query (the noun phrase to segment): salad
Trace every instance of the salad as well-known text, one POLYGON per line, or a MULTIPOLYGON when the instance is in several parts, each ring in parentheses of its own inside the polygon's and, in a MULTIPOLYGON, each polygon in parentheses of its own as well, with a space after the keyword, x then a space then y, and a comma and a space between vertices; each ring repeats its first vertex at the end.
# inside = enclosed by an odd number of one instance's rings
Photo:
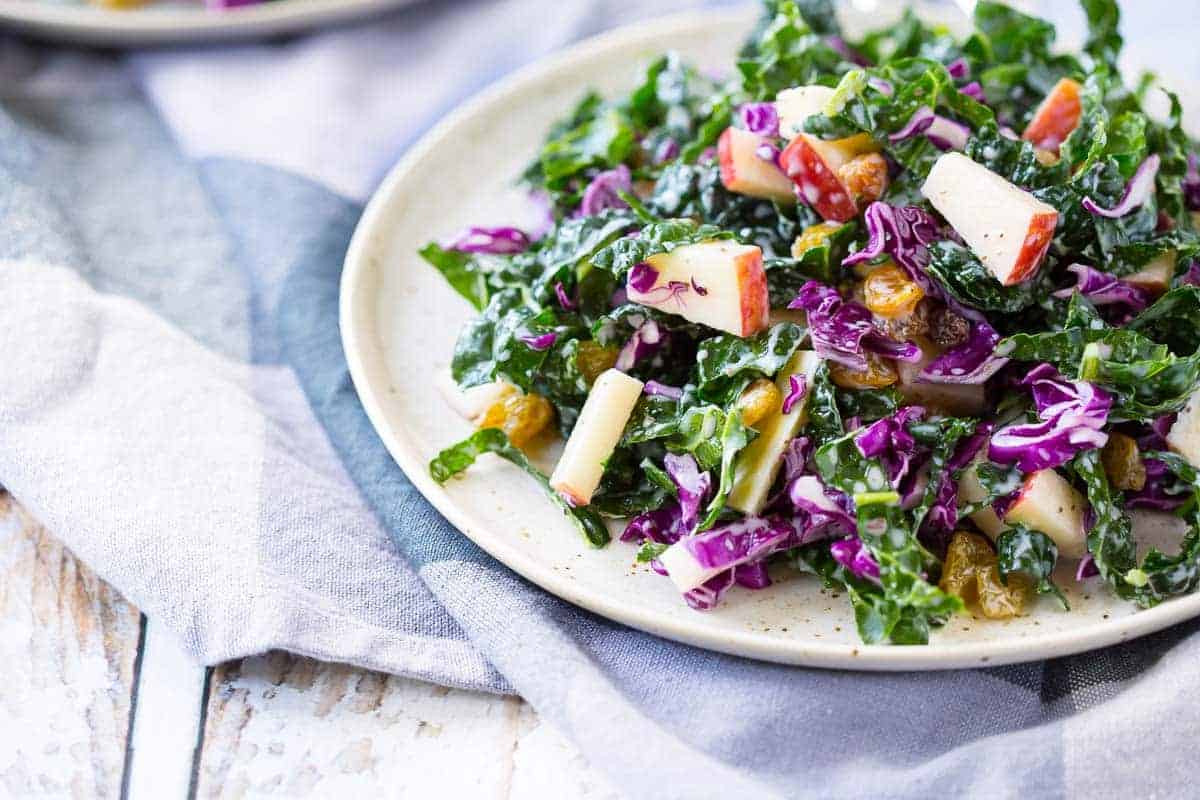
POLYGON ((590 93, 554 126, 522 178, 549 213, 543 231, 477 227, 420 252, 480 314, 461 331, 452 359, 453 405, 479 429, 432 460, 431 474, 442 483, 491 452, 525 469, 594 547, 610 543, 606 518, 623 519, 620 538, 700 611, 799 569, 848 597, 863 641, 916 644, 958 612, 999 620, 1026 613, 1039 594, 1067 609, 1064 581, 1092 581, 1145 608, 1200 585, 1200 172, 1176 96, 1165 91, 1166 114, 1146 114, 1153 76, 1127 84, 1117 70, 1119 12, 1114 0, 1083 0, 1090 33, 1079 55, 1055 51, 1053 25, 994 2, 976 3, 973 34, 962 40, 907 13, 897 24, 852 42, 839 30, 830 0, 770 0, 729 77, 717 78, 668 54, 651 63, 633 93, 614 101, 590 93), (1131 510, 1176 514, 1188 529, 1175 549, 1139 554, 1131 510), (524 451, 555 435, 567 444, 549 477, 532 465, 524 451))

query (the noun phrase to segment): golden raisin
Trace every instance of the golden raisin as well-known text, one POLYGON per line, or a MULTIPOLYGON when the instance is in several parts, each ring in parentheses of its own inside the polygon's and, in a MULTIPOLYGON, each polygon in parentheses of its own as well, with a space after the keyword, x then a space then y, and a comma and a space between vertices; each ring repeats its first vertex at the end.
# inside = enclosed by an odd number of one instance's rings
POLYGON ((978 590, 977 576, 980 571, 989 567, 996 562, 996 556, 987 540, 980 536, 969 532, 959 531, 954 533, 948 548, 939 586, 944 592, 957 596, 969 603, 976 599, 978 590))
POLYGON ((1007 583, 1001 582, 998 567, 994 564, 988 568, 979 570, 976 575, 977 583, 978 604, 983 615, 990 619, 1007 619, 1022 614, 1033 596, 1035 587, 1032 580, 1023 573, 1011 573, 1006 576, 1007 583))
POLYGON ((743 425, 752 426, 780 407, 782 402, 782 398, 779 390, 771 380, 764 378, 760 378, 749 384, 739 397, 736 406, 737 410, 741 411, 743 425))
POLYGON ((898 379, 898 373, 893 365, 875 354, 867 353, 866 357, 868 364, 866 371, 855 370, 835 362, 830 362, 829 366, 831 379, 837 386, 847 389, 873 389, 882 388, 896 383, 898 379))
POLYGON ((889 184, 888 165, 886 160, 880 153, 871 153, 855 157, 837 169, 837 175, 852 197, 861 206, 876 201, 884 194, 889 184))
POLYGON ((534 393, 524 394, 514 393, 506 396, 489 407, 478 422, 478 428, 501 428, 516 447, 523 447, 550 425, 553 417, 553 408, 547 399, 534 393))
POLYGON ((811 249, 824 246, 828 241, 831 235, 841 227, 841 223, 831 222, 822 222, 808 227, 797 237, 792 246, 792 257, 797 258, 802 257, 804 253, 811 249))
POLYGON ((1139 491, 1144 487, 1146 479, 1146 470, 1140 456, 1136 440, 1120 432, 1112 432, 1101 454, 1101 460, 1106 474, 1115 489, 1139 491))
POLYGON ((871 272, 865 279, 863 288, 865 305, 874 313, 889 320, 910 315, 925 295, 921 287, 909 279, 906 273, 898 266, 890 262, 871 272))
POLYGON ((576 365, 589 385, 601 374, 614 366, 620 353, 618 348, 605 346, 590 340, 580 341, 576 357, 576 365))
POLYGON ((1054 166, 1060 161, 1060 157, 1058 153, 1054 151, 1042 148, 1035 148, 1035 157, 1042 166, 1054 166))

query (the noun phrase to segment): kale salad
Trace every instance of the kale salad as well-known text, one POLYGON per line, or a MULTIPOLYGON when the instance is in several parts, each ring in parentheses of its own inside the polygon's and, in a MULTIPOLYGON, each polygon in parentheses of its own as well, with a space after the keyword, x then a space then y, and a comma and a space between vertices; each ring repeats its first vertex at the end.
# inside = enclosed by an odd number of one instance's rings
POLYGON ((831 0, 766 0, 763 16, 727 74, 717 77, 668 53, 646 66, 631 94, 613 100, 590 92, 554 125, 521 179, 547 210, 545 229, 471 228, 420 253, 480 313, 459 333, 447 400, 479 429, 432 460, 431 475, 444 483, 490 452, 524 469, 593 547, 609 546, 609 518, 633 557, 672 581, 688 605, 703 611, 800 570, 849 599, 863 641, 918 644, 958 612, 998 620, 1026 613, 1039 594, 1066 610, 1063 581, 1091 581, 1144 608, 1198 588, 1200 577, 1200 340, 1200 170, 1176 97, 1148 76, 1125 82, 1117 69, 1119 12, 1114 0, 1082 0, 1089 32, 1080 54, 1060 52, 1052 24, 985 0, 975 5, 973 34, 961 39, 908 13, 892 26, 851 41, 838 27, 831 0), (1180 517, 1178 546, 1140 553, 1130 517, 1136 508, 1180 517), (525 455, 556 436, 567 443, 551 475, 543 474, 525 455))

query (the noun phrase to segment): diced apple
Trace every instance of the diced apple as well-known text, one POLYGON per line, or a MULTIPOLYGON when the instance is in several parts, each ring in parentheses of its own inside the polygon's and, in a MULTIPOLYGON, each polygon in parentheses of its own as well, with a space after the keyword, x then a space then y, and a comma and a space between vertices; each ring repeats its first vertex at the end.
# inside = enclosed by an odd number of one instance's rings
POLYGON ((794 203, 796 199, 794 186, 790 179, 778 168, 773 159, 767 160, 760 155, 759 148, 768 144, 764 138, 746 130, 730 127, 723 132, 718 141, 718 157, 722 183, 730 191, 749 196, 772 200, 781 203, 794 203))
POLYGON ((1145 291, 1150 295, 1157 296, 1166 292, 1175 273, 1177 257, 1176 251, 1169 250, 1148 262, 1138 271, 1120 278, 1125 282, 1133 285, 1145 291))
POLYGON ((775 101, 775 107, 779 119, 780 135, 790 140, 804 131, 804 123, 809 117, 823 113, 823 109, 836 93, 832 87, 813 85, 792 88, 779 92, 775 101))
POLYGON ((845 222, 854 218, 858 212, 857 192, 851 190, 844 179, 846 175, 859 173, 852 162, 859 158, 882 159, 877 153, 878 147, 868 134, 862 134, 838 140, 826 141, 802 132, 794 138, 780 156, 780 166, 798 187, 799 195, 825 219, 830 221, 845 222))
POLYGON ((453 410, 465 419, 475 421, 497 402, 518 391, 513 385, 505 381, 496 381, 464 389, 459 388, 447 370, 436 377, 436 387, 453 410))
POLYGON ((1081 114, 1080 85, 1072 79, 1063 78, 1053 88, 1038 108, 1021 137, 1039 148, 1057 153, 1061 144, 1078 125, 1081 114))
MULTIPOLYGON (((960 475, 958 486, 958 500, 960 506, 982 502, 989 494, 979 481, 976 469, 979 464, 986 460, 986 446, 975 461, 966 468, 960 475)), ((994 540, 1005 527, 991 506, 986 506, 971 514, 970 518, 981 531, 994 540)))
POLYGON ((574 506, 584 506, 589 503, 601 479, 607 461, 620 439, 630 416, 642 392, 644 383, 615 369, 610 369, 600 375, 593 384, 559 461, 550 479, 550 486, 574 506))
POLYGON ((972 416, 980 414, 987 408, 985 386, 981 384, 944 384, 920 382, 919 377, 922 370, 943 351, 939 346, 924 336, 917 335, 908 337, 921 348, 922 356, 918 362, 897 361, 895 365, 899 376, 897 388, 909 404, 926 406, 931 412, 957 416, 972 416))
POLYGON ((951 151, 939 157, 922 187, 922 193, 958 233, 981 261, 1003 285, 1011 286, 1031 278, 1035 275, 1048 249, 1058 221, 1057 210, 962 154, 951 151))
POLYGON ((1191 464, 1200 468, 1200 391, 1196 391, 1189 399, 1186 405, 1179 413, 1166 438, 1169 448, 1182 456, 1191 464))
POLYGON ((768 328, 769 297, 760 248, 725 240, 716 240, 678 247, 670 252, 650 256, 646 262, 656 273, 653 286, 639 290, 633 286, 633 272, 627 290, 628 299, 632 302, 682 316, 688 320, 743 337, 750 336, 768 328))
POLYGON ((1020 523, 1049 536, 1057 545, 1060 556, 1071 559, 1079 559, 1087 553, 1086 533, 1083 516, 1085 505, 1083 497, 1054 469, 1045 469, 1027 475, 1017 498, 1005 513, 1004 520, 1008 524, 1020 523))
MULTIPOLYGON (((781 466, 783 453, 788 443, 807 422, 807 402, 808 392, 786 414, 780 407, 754 425, 759 434, 739 455, 735 463, 734 481, 727 503, 730 507, 751 515, 758 515, 767 502, 769 492, 781 466)), ((778 374, 775 385, 785 399, 791 390, 791 376, 802 378, 811 390, 816 372, 822 361, 813 351, 797 351, 778 374)))

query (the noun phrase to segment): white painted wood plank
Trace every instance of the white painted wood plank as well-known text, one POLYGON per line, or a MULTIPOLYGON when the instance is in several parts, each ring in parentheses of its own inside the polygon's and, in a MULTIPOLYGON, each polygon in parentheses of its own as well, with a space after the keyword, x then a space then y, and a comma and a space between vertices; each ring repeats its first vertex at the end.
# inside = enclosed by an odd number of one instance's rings
POLYGON ((0 797, 83 797, 114 798, 119 796, 129 721, 131 691, 140 626, 138 610, 83 565, 0 489, 0 797))
POLYGON ((513 757, 514 767, 510 800, 621 800, 622 794, 593 766, 574 744, 548 723, 539 720, 537 713, 527 704, 522 703, 518 739, 513 757))
POLYGON ((510 792, 521 703, 516 699, 459 691, 411 680, 274 652, 218 668, 213 676, 196 790, 198 798, 283 796, 340 797, 462 798, 505 800, 510 792))
POLYGON ((186 798, 189 790, 204 698, 205 669, 190 658, 182 649, 174 637, 159 624, 148 620, 137 692, 137 702, 130 746, 129 773, 126 780, 129 800, 158 800, 162 798, 186 798))

